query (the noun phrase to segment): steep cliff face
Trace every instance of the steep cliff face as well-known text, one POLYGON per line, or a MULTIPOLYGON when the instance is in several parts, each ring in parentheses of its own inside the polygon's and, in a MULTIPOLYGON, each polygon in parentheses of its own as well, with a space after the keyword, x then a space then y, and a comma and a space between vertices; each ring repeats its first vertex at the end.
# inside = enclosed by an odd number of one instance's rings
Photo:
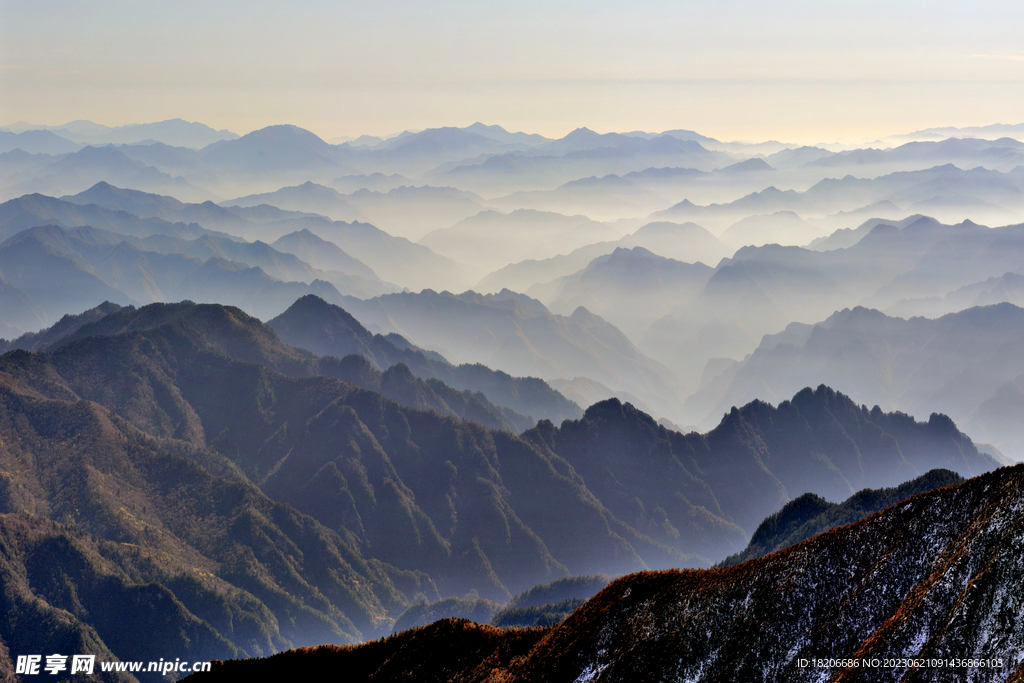
MULTIPOLYGON (((376 674, 365 662, 371 652, 438 658, 451 656, 450 664, 418 680, 593 683, 617 681, 831 681, 1018 681, 1024 677, 1024 623, 1019 619, 1024 600, 1024 465, 991 472, 962 484, 918 495, 868 518, 750 562, 725 569, 647 572, 621 577, 529 647, 517 630, 495 640, 490 628, 446 620, 387 639, 335 654, 330 665, 344 669, 350 659, 369 671, 366 681, 393 680, 384 673, 376 674), (482 651, 479 639, 492 638, 482 651)), ((236 677, 256 661, 219 665, 206 679, 236 677)), ((310 660, 302 652, 287 656, 293 674, 310 660)))

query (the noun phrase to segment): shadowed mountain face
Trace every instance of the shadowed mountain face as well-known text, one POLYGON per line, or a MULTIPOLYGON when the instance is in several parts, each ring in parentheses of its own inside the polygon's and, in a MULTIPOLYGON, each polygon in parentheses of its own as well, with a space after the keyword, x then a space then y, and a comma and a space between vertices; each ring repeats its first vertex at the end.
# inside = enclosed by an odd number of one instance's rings
POLYGON ((41 351, 49 349, 51 345, 58 345, 63 339, 68 338, 84 325, 101 319, 121 309, 120 305, 109 302, 105 302, 80 314, 67 314, 51 327, 43 329, 38 332, 29 332, 10 340, 0 342, 0 352, 5 353, 10 350, 41 351))
POLYGON ((540 631, 507 631, 504 635, 465 621, 446 620, 381 641, 343 650, 327 648, 288 653, 268 662, 227 662, 194 680, 233 680, 255 672, 288 671, 290 675, 320 666, 364 671, 366 680, 387 680, 392 665, 418 673, 418 680, 511 681, 717 681, 721 680, 808 681, 878 681, 1021 680, 1024 632, 1017 614, 1017 586, 1022 580, 1021 509, 1024 504, 1024 466, 998 470, 958 486, 921 494, 869 518, 760 559, 726 569, 639 573, 618 579, 556 627, 540 631), (912 667, 907 659, 939 660, 942 664, 912 667), (984 666, 952 662, 965 659, 984 660, 984 666))
MULTIPOLYGON (((290 645, 355 639, 384 632, 419 592, 433 599, 476 591, 481 597, 502 602, 515 592, 565 576, 697 564, 742 548, 749 530, 817 470, 837 472, 825 495, 872 483, 942 465, 970 473, 992 466, 947 419, 935 415, 927 424, 858 407, 823 387, 775 408, 756 403, 734 412, 708 435, 671 433, 637 410, 614 400, 592 406, 580 420, 541 424, 520 436, 437 412, 452 390, 417 379, 401 364, 379 374, 366 360, 363 375, 377 378, 381 394, 337 379, 345 363, 283 344, 271 329, 231 307, 185 303, 122 309, 63 323, 68 334, 50 343, 50 353, 11 352, 0 358, 0 466, 0 522, 27 515, 31 538, 58 539, 62 577, 34 603, 42 610, 68 609, 74 634, 93 628, 110 652, 125 659, 161 655, 181 637, 207 656, 262 654, 290 645), (129 595, 145 584, 168 601, 182 603, 160 643, 145 652, 119 644, 97 606, 111 573, 129 595), (426 411, 389 400, 381 392, 407 403, 422 401, 426 411), (74 586, 75 604, 61 586, 74 586), (50 520, 75 527, 55 529, 50 520)), ((20 542, 10 572, 23 577, 40 550, 20 542)), ((6 643, 24 630, 21 620, 0 633, 6 643)), ((353 335, 377 347, 353 325, 353 335)))
POLYGON ((446 594, 462 594, 471 589, 504 599, 509 592, 570 573, 585 573, 608 564, 619 570, 688 562, 682 553, 656 543, 612 517, 556 454, 538 450, 514 436, 432 413, 403 408, 375 393, 323 376, 307 376, 316 357, 281 344, 271 330, 235 310, 212 306, 153 306, 117 313, 85 326, 49 357, 8 356, 2 370, 31 383, 46 377, 46 392, 64 400, 86 398, 105 404, 153 436, 220 453, 233 462, 231 468, 275 498, 313 515, 374 558, 392 557, 401 564, 439 575, 446 594), (561 519, 551 518, 551 503, 556 503, 561 519))
POLYGON ((681 539, 700 528, 700 513, 721 511, 747 532, 773 511, 771 500, 781 501, 811 490, 833 500, 843 500, 861 487, 894 486, 938 466, 971 476, 994 468, 996 462, 979 452, 943 415, 935 415, 926 423, 917 423, 909 416, 858 406, 844 396, 822 386, 816 390, 806 389, 775 407, 756 401, 725 415, 718 426, 706 434, 682 434, 665 429, 643 413, 614 399, 591 406, 580 421, 565 422, 559 429, 544 421, 524 435, 537 443, 544 443, 565 458, 584 478, 590 487, 620 518, 645 519, 655 537, 668 539, 679 533, 681 539), (638 477, 646 482, 641 486, 634 485, 638 477))
MULTIPOLYGON (((958 487, 925 494, 872 518, 759 560, 726 570, 707 572, 672 572, 626 577, 610 586, 537 645, 511 680, 572 681, 590 671, 589 680, 716 680, 736 678, 774 681, 855 680, 949 681, 951 672, 930 667, 883 667, 800 666, 800 659, 856 659, 973 657, 995 660, 991 680, 1005 680, 1022 673, 1018 656, 1024 643, 1024 631, 1012 616, 1016 602, 1014 585, 1021 580, 1020 544, 1022 469, 1001 470, 958 487)), ((971 668, 952 666, 959 680, 981 679, 971 668)))
MULTIPOLYGON (((230 463, 212 451, 189 447, 184 441, 155 440, 97 404, 78 400, 61 380, 38 391, 13 378, 10 371, 25 376, 45 358, 19 352, 2 358, 5 371, 0 389, 3 476, 0 523, 4 540, 5 621, 0 632, 6 647, 24 653, 34 647, 60 652, 95 643, 97 655, 109 650, 122 659, 183 656, 177 650, 201 657, 213 654, 271 653, 282 645, 356 639, 376 631, 382 618, 406 601, 388 575, 403 576, 378 563, 367 563, 345 540, 287 506, 274 502, 241 477, 230 463)), ((96 391, 117 391, 113 383, 96 391)))

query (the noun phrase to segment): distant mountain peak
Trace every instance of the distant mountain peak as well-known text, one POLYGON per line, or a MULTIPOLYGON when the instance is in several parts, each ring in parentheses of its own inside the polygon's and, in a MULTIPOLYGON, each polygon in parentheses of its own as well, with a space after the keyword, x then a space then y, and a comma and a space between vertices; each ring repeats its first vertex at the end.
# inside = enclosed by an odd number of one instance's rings
POLYGON ((589 311, 588 309, 581 305, 577 307, 569 318, 573 322, 587 327, 604 326, 608 324, 603 318, 589 311))
POLYGON ((751 158, 725 167, 716 171, 719 173, 737 173, 767 171, 774 171, 775 169, 763 159, 759 158, 751 158))
POLYGON ((600 137, 600 134, 586 127, 580 127, 572 131, 562 138, 562 140, 573 140, 590 139, 600 137))

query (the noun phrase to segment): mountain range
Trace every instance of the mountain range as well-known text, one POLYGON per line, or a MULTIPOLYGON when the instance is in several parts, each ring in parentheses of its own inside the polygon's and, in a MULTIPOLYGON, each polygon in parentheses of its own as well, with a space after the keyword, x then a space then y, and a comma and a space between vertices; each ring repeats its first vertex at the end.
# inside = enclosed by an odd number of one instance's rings
POLYGON ((494 295, 482 295, 469 291, 459 295, 423 289, 419 294, 405 293, 386 295, 367 300, 345 299, 343 306, 365 325, 405 336, 457 363, 481 363, 516 375, 540 377, 544 379, 587 377, 616 390, 626 390, 639 396, 671 419, 686 388, 668 368, 646 356, 618 328, 580 306, 569 316, 553 314, 537 300, 505 290, 494 295))
POLYGON ((89 188, 100 179, 120 187, 131 187, 144 191, 172 194, 193 201, 204 201, 212 196, 208 191, 196 187, 180 176, 173 176, 144 162, 133 159, 117 148, 110 146, 97 147, 87 146, 76 152, 58 156, 38 167, 30 178, 15 177, 14 182, 4 189, 4 196, 13 198, 26 194, 38 193, 53 195, 72 194, 89 188))
POLYGON ((339 287, 349 294, 372 295, 397 289, 380 281, 364 266, 359 270, 368 276, 316 270, 293 255, 278 251, 261 242, 247 243, 209 235, 190 240, 167 235, 150 235, 143 238, 87 227, 67 229, 55 224, 23 230, 0 244, 0 276, 5 284, 5 323, 23 330, 35 330, 58 319, 63 311, 90 308, 108 300, 123 304, 145 303, 186 298, 201 301, 230 301, 266 319, 284 310, 298 297, 312 292, 340 302, 339 287))
POLYGON ((526 259, 541 259, 553 257, 593 243, 617 239, 621 236, 621 231, 611 226, 593 221, 585 216, 570 216, 524 209, 519 209, 507 214, 492 210, 482 211, 451 226, 433 231, 421 238, 420 243, 455 260, 474 265, 486 272, 526 259))
POLYGON ((15 124, 4 129, 20 133, 27 131, 45 131, 76 143, 92 145, 119 144, 138 144, 154 140, 169 145, 199 149, 220 140, 229 139, 238 139, 238 135, 226 130, 217 130, 198 122, 188 122, 181 119, 172 119, 155 123, 133 124, 114 127, 107 126, 90 121, 80 120, 57 126, 34 126, 27 124, 15 124))
MULTIPOLYGON (((485 293, 495 292, 505 288, 525 292, 534 286, 545 286, 557 279, 581 271, 596 258, 609 254, 619 248, 642 247, 660 256, 688 263, 703 263, 714 267, 722 258, 730 256, 732 252, 713 235, 700 226, 693 223, 680 224, 668 222, 656 222, 644 225, 632 233, 615 241, 594 243, 574 250, 570 253, 540 260, 527 260, 505 266, 484 277, 473 289, 485 293)), ((544 298, 537 289, 539 298, 544 298)))
MULTIPOLYGON (((21 587, 16 619, 0 633, 5 642, 56 648, 82 637, 123 659, 165 656, 187 638, 193 658, 266 654, 282 647, 379 635, 422 593, 433 599, 474 592, 503 603, 509 595, 563 576, 695 564, 742 549, 750 529, 821 471, 833 473, 810 490, 843 498, 862 485, 886 485, 941 465, 969 475, 995 466, 941 415, 921 424, 906 416, 866 410, 824 387, 773 408, 758 402, 732 413, 708 435, 672 433, 632 407, 611 399, 556 427, 546 419, 520 436, 431 410, 413 408, 337 378, 346 363, 283 344, 271 328, 231 307, 185 303, 92 311, 35 340, 46 351, 11 351, 0 358, 2 389, 3 522, 17 540, 5 570, 16 586, 40 585, 36 567, 58 568, 31 603, 21 587), (116 639, 128 620, 135 630, 160 614, 166 635, 143 643, 116 639), (72 615, 61 630, 45 626, 57 609, 72 615), (101 604, 105 586, 117 586, 124 598, 101 604), (124 612, 125 605, 144 598, 149 608, 124 612), (808 441, 817 444, 814 455, 798 446, 808 441), (160 605, 177 604, 172 617, 160 605)), ((399 364, 381 375, 381 389, 418 400, 467 394, 415 378, 399 364)), ((391 348, 371 337, 373 350, 391 348)))
POLYGON ((891 488, 861 490, 841 503, 832 503, 814 493, 807 493, 788 502, 776 513, 766 518, 752 534, 750 544, 741 552, 727 558, 717 566, 731 566, 772 553, 831 530, 863 519, 916 495, 939 488, 963 484, 965 480, 950 470, 936 469, 928 472, 920 477, 891 488))
POLYGON ((565 419, 577 418, 583 415, 579 407, 566 399, 540 379, 528 377, 513 377, 480 364, 454 366, 438 354, 422 351, 397 334, 385 336, 372 334, 341 307, 330 304, 315 296, 309 295, 298 300, 285 312, 267 323, 285 343, 312 351, 317 354, 344 359, 351 355, 360 356, 376 370, 383 371, 402 363, 417 377, 439 380, 456 389, 481 393, 506 408, 541 419, 548 419, 559 423, 565 419))
MULTIPOLYGON (((1019 678, 1019 470, 991 471, 1022 456, 1024 301, 1024 144, 1013 126, 860 146, 724 142, 690 131, 600 133, 581 127, 556 140, 479 124, 330 141, 294 125, 274 125, 242 135, 176 120, 114 129, 81 121, 54 128, 18 124, 0 132, 0 609, 0 678, 13 678, 15 657, 26 652, 95 652, 102 660, 239 659, 324 643, 349 644, 305 651, 367 676, 480 680, 918 680, 1019 678), (815 668, 794 662, 854 656, 1001 656, 1011 657, 1002 669, 815 668)), ((146 673, 107 679, 157 681, 146 673)))
POLYGON ((580 271, 543 285, 533 285, 527 293, 549 302, 548 307, 555 312, 570 313, 580 306, 604 318, 623 330, 646 330, 656 320, 666 315, 681 302, 701 293, 714 271, 700 262, 692 264, 661 257, 642 247, 627 248, 619 247, 610 254, 596 258, 580 271))
POLYGON ((554 681, 686 680, 843 681, 1017 680, 1024 672, 1020 657, 1024 636, 1016 615, 1016 586, 1021 579, 1020 517, 1024 472, 1020 466, 987 474, 960 485, 924 493, 859 522, 816 537, 763 558, 725 569, 638 573, 613 582, 556 627, 508 631, 450 619, 354 648, 323 647, 283 654, 269 661, 225 662, 197 680, 228 680, 260 671, 270 676, 338 666, 373 681, 411 674, 421 681, 465 680, 554 681))
POLYGON ((1021 169, 1016 166, 1003 172, 980 165, 965 171, 951 162, 907 171, 900 171, 865 177, 848 174, 840 178, 826 176, 818 179, 804 191, 778 189, 773 185, 728 202, 699 205, 687 199, 651 215, 652 220, 693 221, 719 232, 749 216, 791 211, 803 218, 821 217, 829 230, 851 226, 840 212, 851 212, 884 201, 902 208, 904 214, 925 213, 954 223, 966 218, 995 223, 1012 222, 1020 216, 1022 180, 1021 169))
POLYGON ((916 317, 908 320, 889 317, 877 311, 863 308, 845 309, 814 325, 792 323, 781 333, 765 336, 756 350, 742 362, 731 365, 687 401, 691 407, 713 405, 706 418, 714 422, 719 412, 756 395, 770 401, 799 387, 809 377, 819 378, 859 401, 891 407, 896 403, 915 413, 935 411, 946 413, 968 428, 979 442, 990 442, 1017 458, 1021 452, 1018 412, 1024 370, 1018 350, 1024 336, 1024 310, 1007 302, 988 306, 970 308, 935 319, 916 317))
POLYGON ((289 211, 266 205, 224 208, 210 202, 191 204, 180 202, 172 197, 124 189, 101 182, 83 192, 58 199, 41 195, 24 196, 0 205, 0 236, 11 235, 26 228, 53 223, 68 227, 90 226, 139 237, 159 234, 191 239, 206 235, 229 238, 234 241, 263 240, 294 247, 321 263, 317 268, 373 282, 380 280, 376 272, 379 268, 384 278, 395 277, 413 285, 423 282, 465 281, 467 268, 407 239, 393 236, 367 223, 333 221, 320 215, 289 211))
POLYGON ((852 232, 834 236, 839 242, 853 245, 836 248, 836 241, 820 243, 813 249, 772 245, 740 248, 731 258, 720 262, 701 293, 682 303, 648 328, 638 344, 646 353, 673 368, 683 378, 695 383, 712 357, 724 357, 739 360, 754 350, 763 335, 779 333, 791 321, 811 322, 823 320, 837 310, 860 305, 882 308, 897 306, 901 312, 915 315, 935 309, 928 297, 942 297, 959 288, 1020 270, 1016 262, 1021 225, 990 228, 967 221, 949 226, 927 217, 912 216, 897 223, 871 219, 852 232))

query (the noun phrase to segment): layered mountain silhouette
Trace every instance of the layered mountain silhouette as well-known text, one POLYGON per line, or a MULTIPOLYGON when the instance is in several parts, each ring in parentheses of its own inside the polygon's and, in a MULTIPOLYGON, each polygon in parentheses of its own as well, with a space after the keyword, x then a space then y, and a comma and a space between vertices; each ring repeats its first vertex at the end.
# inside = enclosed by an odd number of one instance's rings
MULTIPOLYGON (((429 286, 459 288, 474 280, 477 269, 441 255, 426 246, 412 242, 404 237, 394 236, 368 223, 335 221, 321 216, 301 215, 268 221, 247 228, 246 237, 272 242, 299 232, 308 231, 366 265, 383 280, 418 290, 429 286)), ((249 210, 262 212, 266 210, 262 205, 249 210)))
POLYGON ((700 263, 692 264, 661 257, 642 247, 628 249, 620 247, 608 255, 597 258, 579 272, 560 278, 543 286, 537 285, 528 290, 529 294, 547 302, 550 309, 557 312, 570 313, 580 306, 608 320, 622 330, 645 330, 656 320, 666 315, 678 305, 679 301, 691 298, 702 291, 713 272, 712 268, 700 263))
POLYGON ((716 378, 689 399, 691 406, 715 404, 707 419, 714 421, 720 411, 758 395, 768 401, 786 395, 813 376, 850 395, 854 400, 891 407, 896 403, 916 413, 940 411, 968 426, 977 440, 990 442, 1014 456, 1020 453, 1017 411, 1020 381, 1024 368, 1018 351, 1024 335, 1024 310, 1006 302, 998 305, 971 308, 936 319, 914 318, 909 320, 889 317, 877 311, 863 308, 845 309, 814 325, 792 324, 779 334, 766 336, 753 354, 716 378))
MULTIPOLYGON (((492 626, 449 620, 348 652, 382 676, 595 680, 645 678, 796 680, 824 673, 792 664, 808 654, 951 652, 966 642, 979 654, 1013 639, 1013 543, 995 537, 1015 538, 1015 521, 1002 521, 1006 479, 932 493, 936 508, 918 507, 916 492, 957 483, 1020 456, 1024 384, 1019 355, 1023 291, 1024 147, 1016 127, 919 132, 882 150, 719 141, 692 131, 598 133, 582 127, 557 140, 480 124, 329 141, 294 125, 271 126, 242 136, 174 120, 116 128, 78 121, 54 128, 18 123, 0 132, 0 214, 0 613, 0 678, 22 652, 95 652, 106 659, 239 658, 324 642, 353 643, 438 618, 468 616, 492 626), (708 565, 758 555, 758 559, 711 573, 645 574, 622 579, 588 604, 589 576, 708 565)), ((941 677, 949 671, 929 669, 828 672, 834 679, 941 677)))
POLYGON ((20 300, 8 295, 8 323, 31 331, 56 320, 62 311, 90 308, 108 300, 124 304, 186 298, 205 302, 224 301, 235 303, 266 319, 280 312, 303 294, 315 293, 337 302, 341 300, 340 286, 346 293, 366 295, 396 289, 370 274, 368 278, 339 272, 317 270, 290 254, 280 252, 261 242, 247 243, 208 235, 191 241, 161 234, 142 238, 86 227, 67 229, 52 224, 22 231, 0 244, 0 268, 5 282, 19 293, 31 310, 18 308, 20 300))
POLYGON ((506 210, 525 208, 571 215, 584 214, 599 220, 609 218, 613 220, 624 215, 646 215, 671 203, 666 198, 624 177, 612 174, 599 178, 595 176, 571 181, 563 184, 553 190, 535 190, 517 192, 491 201, 493 205, 506 210))
POLYGON ((441 227, 447 227, 477 214, 489 203, 475 193, 448 186, 442 187, 423 185, 418 186, 411 184, 385 189, 360 188, 346 196, 346 200, 358 209, 367 221, 394 235, 418 241, 425 235, 441 227))
POLYGON ((822 231, 808 224, 795 213, 791 211, 780 211, 766 215, 752 215, 742 219, 725 230, 719 237, 722 242, 737 248, 748 245, 759 246, 764 244, 805 245, 823 236, 822 231))
POLYGON ((320 214, 336 220, 354 220, 362 217, 357 209, 338 192, 331 188, 308 181, 302 185, 282 188, 274 192, 262 193, 241 197, 223 202, 223 206, 253 207, 266 204, 287 210, 293 210, 320 214))
POLYGON ((651 168, 689 168, 706 171, 731 165, 736 160, 725 154, 708 150, 697 141, 680 139, 667 134, 650 139, 613 133, 601 135, 584 128, 571 132, 563 138, 536 146, 524 152, 509 152, 487 156, 482 160, 469 163, 442 165, 431 174, 447 183, 463 187, 514 190, 536 189, 540 186, 556 186, 571 181, 592 176, 623 175, 651 168))
POLYGON ((1019 257, 1022 229, 1020 225, 990 228, 967 221, 949 226, 928 217, 914 216, 898 223, 870 220, 854 232, 864 235, 851 246, 823 251, 774 245, 741 248, 732 258, 721 261, 702 292, 651 325, 639 344, 645 352, 670 366, 690 382, 702 374, 710 357, 719 356, 740 360, 754 350, 763 335, 781 332, 789 322, 823 320, 837 310, 862 305, 883 309, 891 307, 905 315, 926 313, 936 310, 930 297, 943 297, 957 289, 1021 270, 1015 261, 1019 257))
POLYGON ((0 152, 8 153, 17 149, 29 154, 38 154, 53 155, 71 153, 80 149, 79 145, 50 131, 42 130, 30 130, 18 132, 0 131, 0 152))
POLYGON ((470 291, 459 295, 424 290, 418 294, 406 293, 387 295, 364 301, 347 298, 343 306, 364 324, 414 339, 422 346, 439 351, 454 363, 481 363, 512 374, 547 379, 589 377, 613 389, 631 392, 671 419, 686 388, 669 369, 645 356, 618 328, 581 307, 568 316, 554 315, 535 299, 505 290, 493 295, 481 295, 470 291))
POLYGON ((526 260, 503 267, 486 276, 474 288, 482 292, 496 292, 506 288, 515 291, 525 292, 535 286, 542 286, 582 270, 596 258, 609 254, 619 248, 642 247, 660 256, 688 263, 701 263, 714 267, 722 259, 730 256, 732 252, 713 235, 699 225, 692 223, 681 224, 666 222, 657 222, 644 225, 632 233, 616 241, 598 242, 576 249, 567 254, 544 259, 526 260))
POLYGON ((72 194, 88 188, 100 180, 122 187, 127 186, 146 191, 177 195, 193 201, 202 201, 210 198, 210 193, 194 186, 179 176, 172 176, 144 162, 133 159, 117 148, 110 146, 99 147, 87 146, 73 153, 56 157, 36 172, 33 177, 11 185, 4 191, 8 197, 31 193, 42 193, 52 195, 72 194))
MULTIPOLYGON (((971 473, 993 466, 945 417, 918 424, 906 416, 867 411, 826 389, 805 392, 776 409, 757 403, 734 412, 707 436, 670 432, 630 406, 610 400, 557 427, 546 420, 520 437, 430 409, 412 408, 334 377, 343 363, 283 344, 270 328, 230 307, 186 303, 90 312, 35 340, 49 352, 13 351, 0 358, 4 415, 4 518, 20 513, 46 538, 68 534, 75 552, 106 557, 92 572, 117 572, 128 588, 144 580, 160 585, 183 605, 180 619, 209 634, 195 639, 222 653, 265 653, 280 646, 373 635, 411 604, 413 595, 458 596, 475 589, 481 597, 503 602, 513 593, 565 576, 700 563, 694 552, 723 556, 741 549, 749 529, 803 485, 815 462, 848 480, 810 489, 828 495, 940 465, 971 473), (211 600, 277 620, 240 636, 208 611, 211 600), (171 576, 212 574, 195 595, 171 576), (137 563, 150 553, 167 554, 148 574, 137 563), (816 443, 813 455, 795 444, 816 443)), ((59 585, 74 585, 82 602, 72 629, 87 628, 96 581, 70 573, 59 585)), ((381 389, 408 396, 425 386, 399 364, 381 375, 381 389)), ((61 593, 48 593, 41 608, 69 609, 61 593)), ((102 634, 98 636, 121 658, 130 654, 102 634)))
POLYGON ((88 189, 73 195, 64 196, 59 199, 84 207, 88 210, 90 205, 114 211, 122 211, 140 218, 157 218, 173 223, 199 224, 213 230, 227 229, 235 233, 244 229, 247 221, 209 201, 201 204, 191 204, 179 201, 174 197, 118 187, 104 181, 100 181, 88 189))
POLYGON ((48 132, 74 142, 93 145, 118 144, 132 145, 154 140, 167 145, 199 149, 219 140, 239 138, 239 136, 226 130, 217 130, 198 122, 188 122, 181 119, 172 119, 154 123, 132 124, 113 127, 85 120, 80 120, 57 126, 30 126, 27 130, 48 132))
POLYGON ((319 237, 307 229, 303 229, 298 231, 285 235, 273 242, 272 247, 294 255, 318 269, 347 273, 369 279, 379 279, 371 269, 359 260, 351 256, 335 244, 319 237))
POLYGON ((479 623, 489 623, 504 628, 518 627, 547 626, 558 624, 611 581, 607 575, 584 575, 565 578, 536 586, 515 596, 503 606, 490 600, 465 598, 447 598, 431 603, 423 599, 414 604, 395 621, 395 632, 426 625, 442 619, 466 619, 479 623))
POLYGON ((274 661, 226 662, 200 680, 229 680, 258 670, 270 676, 336 666, 374 681, 409 673, 424 681, 460 680, 559 681, 680 680, 707 681, 757 678, 764 681, 859 680, 933 681, 960 679, 1016 680, 1024 671, 1019 660, 1024 634, 1016 619, 1016 586, 1021 579, 1020 531, 1024 465, 987 474, 960 485, 921 494, 869 518, 765 557, 725 569, 638 573, 617 580, 554 628, 506 631, 450 619, 355 648, 324 647, 279 655, 274 661))
POLYGON ((523 209, 519 209, 507 214, 491 210, 481 212, 452 226, 430 232, 421 239, 420 243, 455 260, 474 264, 486 270, 493 270, 521 260, 549 258, 595 242, 607 241, 621 237, 621 232, 611 226, 596 222, 584 216, 566 216, 554 213, 523 209))
POLYGON ((201 150, 205 162, 220 173, 229 173, 240 176, 274 175, 280 177, 292 174, 304 174, 314 173, 339 175, 339 171, 350 169, 345 153, 307 130, 291 125, 274 125, 255 131, 236 139, 222 140, 212 143, 201 150))
POLYGON ((898 167, 902 170, 911 170, 940 160, 957 164, 966 168, 981 166, 1003 170, 1009 170, 1021 164, 1024 159, 1024 143, 1008 137, 995 140, 951 137, 940 141, 912 141, 891 149, 858 149, 843 151, 808 162, 810 166, 834 168, 862 168, 866 165, 875 165, 887 168, 898 167))
POLYGON ((791 211, 803 218, 819 217, 829 229, 852 227, 841 212, 855 212, 883 201, 902 208, 907 213, 927 213, 949 222, 957 222, 969 217, 979 221, 1003 224, 1020 218, 1022 179, 1019 167, 996 171, 990 166, 968 166, 969 170, 951 163, 937 165, 916 166, 916 170, 885 172, 876 176, 848 175, 839 178, 828 175, 815 181, 806 191, 782 190, 773 185, 732 200, 701 205, 687 198, 662 211, 652 214, 651 218, 678 222, 693 221, 719 232, 740 220, 753 215, 765 215, 781 211, 791 211))
POLYGON ((78 205, 73 202, 33 193, 0 204, 0 234, 4 239, 22 230, 48 224, 56 224, 68 228, 88 226, 141 237, 157 234, 164 234, 189 239, 193 239, 207 234, 228 235, 205 229, 197 223, 172 222, 158 218, 142 218, 119 208, 108 209, 94 204, 78 205))
POLYGON ((311 295, 298 299, 287 311, 267 323, 285 343, 310 350, 319 355, 329 355, 344 359, 351 355, 361 356, 374 370, 381 371, 402 363, 417 377, 439 380, 454 388, 483 394, 500 405, 523 414, 556 422, 581 416, 580 409, 548 386, 543 380, 527 377, 512 377, 503 372, 492 370, 481 364, 453 366, 438 354, 427 352, 413 346, 399 335, 374 335, 343 309, 311 295))
MULTIPOLYGON (((371 281, 380 280, 370 268, 335 244, 317 236, 306 227, 290 232, 299 225, 307 224, 335 235, 337 239, 354 243, 358 251, 371 254, 371 260, 387 263, 396 260, 396 265, 387 269, 394 274, 398 267, 413 265, 409 261, 426 261, 428 265, 440 268, 444 260, 430 254, 429 250, 414 246, 401 238, 395 238, 366 224, 336 224, 319 216, 284 210, 262 203, 263 195, 244 206, 232 205, 225 208, 209 202, 200 205, 182 203, 170 197, 117 188, 105 183, 100 183, 86 191, 63 199, 83 206, 87 212, 91 205, 129 213, 142 218, 156 217, 168 221, 192 221, 225 230, 240 237, 270 237, 284 233, 273 242, 283 251, 294 254, 320 270, 335 271, 371 281)), ((65 217, 58 213, 64 224, 70 221, 92 219, 95 208, 92 213, 78 214, 72 211, 65 217)), ((52 210, 45 212, 37 209, 38 220, 56 213, 52 210)), ((256 263, 239 257, 244 262, 265 267, 265 263, 256 263)), ((304 191, 306 186, 284 189, 304 191)), ((337 195, 332 189, 315 186, 321 189, 337 195)), ((171 233, 170 229, 163 227, 161 231, 171 233)), ((267 269, 275 277, 282 276, 267 269)), ((290 207, 290 202, 279 202, 290 207)), ((271 192, 267 197, 279 195, 271 192)), ((161 229, 159 223, 153 230, 161 229)))
POLYGON ((534 587, 514 597, 491 617, 491 623, 505 628, 512 627, 546 626, 560 623, 573 611, 610 583, 611 579, 606 574, 570 577, 534 587))

